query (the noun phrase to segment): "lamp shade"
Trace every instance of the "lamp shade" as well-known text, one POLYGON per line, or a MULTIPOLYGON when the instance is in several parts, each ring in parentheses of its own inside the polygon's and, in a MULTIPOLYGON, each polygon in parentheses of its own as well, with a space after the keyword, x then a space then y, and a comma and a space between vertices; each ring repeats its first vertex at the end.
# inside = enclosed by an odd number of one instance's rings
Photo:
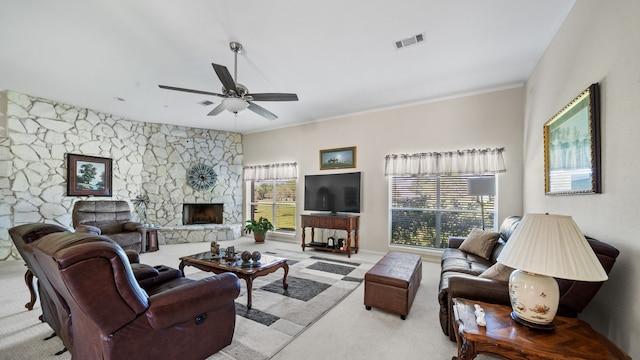
POLYGON ((467 181, 467 195, 480 196, 495 195, 495 177, 478 177, 476 178, 469 178, 467 181))
POLYGON ((498 257, 497 261, 507 266, 527 272, 559 278, 582 281, 606 281, 608 277, 599 260, 577 225, 570 216, 542 214, 526 214, 523 218, 498 257))
POLYGON ((248 102, 243 99, 232 97, 228 97, 230 98, 225 98, 222 102, 226 110, 231 111, 229 112, 235 113, 239 112, 247 108, 248 106, 248 102))

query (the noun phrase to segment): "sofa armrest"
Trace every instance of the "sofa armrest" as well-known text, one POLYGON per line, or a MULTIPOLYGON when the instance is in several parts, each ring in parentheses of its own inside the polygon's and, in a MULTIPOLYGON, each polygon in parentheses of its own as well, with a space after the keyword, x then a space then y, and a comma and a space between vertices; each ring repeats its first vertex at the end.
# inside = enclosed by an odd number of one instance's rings
POLYGON ((459 248, 459 247, 466 238, 466 237, 449 236, 448 239, 448 247, 451 248, 459 248))
MULTIPOLYGON (((446 299, 441 299, 442 294, 439 295, 439 300, 441 304, 444 302, 447 309, 445 314, 441 314, 441 323, 443 330, 449 337, 451 341, 456 341, 454 328, 455 324, 452 298, 464 298, 474 301, 479 301, 510 306, 510 300, 508 290, 508 283, 496 280, 476 277, 450 276, 449 281, 449 286, 446 299), (445 318, 447 326, 442 323, 445 318)), ((441 307, 441 313, 444 311, 441 307)))
MULTIPOLYGON (((153 329, 164 329, 177 324, 193 320, 200 315, 230 303, 232 304, 240 292, 240 285, 237 275, 230 273, 224 273, 213 276, 167 290, 149 297, 149 310, 145 313, 153 329)), ((210 322, 216 319, 209 319, 210 322)))
POLYGON ((147 229, 142 223, 138 222, 129 221, 122 224, 124 231, 128 231, 132 232, 136 231, 141 234, 141 240, 142 238, 141 247, 141 252, 147 252, 147 237, 146 233, 147 229))
POLYGON ((142 223, 129 221, 122 224, 124 230, 129 231, 140 231, 140 228, 143 226, 142 223))
POLYGON ((449 299, 457 297, 497 304, 510 305, 510 301, 508 287, 508 283, 501 281, 491 279, 474 277, 453 276, 449 278, 449 286, 448 290, 449 299))
POLYGON ((85 233, 89 233, 95 235, 101 235, 101 230, 97 227, 89 225, 77 225, 73 228, 77 231, 75 232, 85 233))
POLYGON ((143 264, 135 263, 130 265, 135 278, 138 283, 142 281, 159 275, 159 271, 155 268, 149 265, 143 264))
POLYGON ((136 250, 130 249, 126 249, 125 252, 128 258, 130 264, 139 264, 140 262, 139 254, 136 250))

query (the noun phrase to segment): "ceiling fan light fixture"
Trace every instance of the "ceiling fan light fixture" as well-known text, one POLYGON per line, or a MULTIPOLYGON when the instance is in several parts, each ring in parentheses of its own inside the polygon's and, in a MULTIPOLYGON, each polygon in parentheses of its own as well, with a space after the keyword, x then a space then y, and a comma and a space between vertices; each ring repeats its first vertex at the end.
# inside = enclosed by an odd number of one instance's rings
POLYGON ((222 100, 223 106, 224 104, 225 109, 233 113, 237 113, 244 110, 248 107, 248 102, 240 98, 230 97, 222 100))
MULTIPOLYGON (((247 109, 269 120, 274 120, 278 117, 266 109, 254 103, 254 101, 298 101, 297 95, 288 93, 249 93, 248 88, 237 82, 237 54, 243 50, 242 44, 236 42, 231 42, 230 47, 234 55, 234 76, 232 76, 227 67, 219 64, 211 63, 214 71, 222 84, 222 93, 218 93, 163 85, 158 86, 163 89, 192 93, 223 98, 222 102, 207 114, 207 116, 216 116, 226 110, 237 115, 237 113, 247 109)), ((214 104, 207 100, 199 103, 204 106, 214 104)))

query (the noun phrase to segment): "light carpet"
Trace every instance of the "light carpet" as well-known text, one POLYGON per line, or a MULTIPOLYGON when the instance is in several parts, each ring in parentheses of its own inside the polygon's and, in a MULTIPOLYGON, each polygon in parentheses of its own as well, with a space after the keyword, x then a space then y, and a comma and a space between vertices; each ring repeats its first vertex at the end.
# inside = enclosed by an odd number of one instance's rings
MULTIPOLYGON (((404 321, 398 316, 374 308, 370 311, 365 310, 363 303, 364 285, 360 285, 332 308, 306 328, 295 335, 238 316, 233 343, 223 352, 214 355, 209 359, 222 360, 235 359, 231 348, 235 347, 237 355, 242 356, 242 348, 254 349, 269 348, 276 352, 270 359, 277 360, 303 360, 346 359, 352 360, 391 359, 400 358, 405 360, 450 359, 456 354, 456 344, 443 334, 439 326, 437 294, 440 268, 440 263, 424 261, 423 266, 423 278, 410 313, 404 321), (285 345, 281 350, 269 343, 280 340, 285 345)), ((29 297, 23 278, 25 269, 23 261, 6 261, 0 264, 0 360, 35 359, 68 360, 71 355, 53 356, 54 352, 62 349, 62 344, 57 337, 46 341, 41 340, 51 334, 51 328, 37 320, 41 310, 38 302, 34 311, 28 311, 23 307, 29 297)), ((348 277, 361 278, 365 272, 382 257, 383 253, 360 251, 349 259, 343 254, 335 254, 318 251, 301 252, 299 242, 269 241, 256 245, 251 237, 244 237, 227 243, 243 250, 280 253, 289 254, 291 258, 313 256, 332 259, 335 264, 345 261, 361 263, 348 277)), ((205 251, 209 247, 209 243, 188 243, 182 244, 162 245, 159 251, 141 254, 141 262, 149 264, 164 264, 177 268, 179 256, 205 251)), ((272 282, 281 287, 282 269, 260 279, 263 284, 272 282)), ((267 305, 266 294, 259 298, 256 294, 252 304, 257 310, 267 305)), ((189 277, 204 276, 196 268, 186 267, 185 271, 189 277)), ((246 304, 246 298, 240 297, 237 305, 246 304)), ((303 270, 304 276, 311 275, 312 269, 303 270)), ((494 359, 486 355, 480 355, 477 359, 494 359)), ((240 281, 244 297, 245 283, 240 281)), ((273 323, 279 325, 286 324, 285 320, 273 323)), ((300 316, 305 316, 304 308, 300 311, 300 316)), ((323 278, 335 275, 321 274, 323 278)), ((290 266, 302 267, 303 263, 290 266)), ((255 359, 248 354, 246 358, 255 359)))
MULTIPOLYGON (((354 261, 338 260, 317 256, 309 256, 311 253, 291 252, 280 248, 268 254, 288 258, 289 272, 287 277, 288 289, 284 291, 282 283, 283 270, 279 270, 267 276, 256 278, 253 283, 252 302, 252 309, 246 309, 247 298, 245 282, 241 279, 241 293, 236 302, 236 327, 232 344, 208 359, 225 360, 229 359, 244 360, 268 359, 283 348, 308 327, 313 324, 360 285, 370 264, 364 265, 354 261)), ((190 275, 190 277, 203 276, 203 272, 190 275)))
POLYGON ((46 324, 37 319, 42 312, 39 299, 31 312, 24 307, 30 296, 24 281, 24 274, 27 268, 22 261, 11 260, 0 262, 0 282, 2 290, 0 312, 0 360, 25 359, 62 360, 72 358, 68 353, 55 357, 55 353, 65 348, 57 336, 47 340, 42 340, 51 335, 54 331, 46 324))

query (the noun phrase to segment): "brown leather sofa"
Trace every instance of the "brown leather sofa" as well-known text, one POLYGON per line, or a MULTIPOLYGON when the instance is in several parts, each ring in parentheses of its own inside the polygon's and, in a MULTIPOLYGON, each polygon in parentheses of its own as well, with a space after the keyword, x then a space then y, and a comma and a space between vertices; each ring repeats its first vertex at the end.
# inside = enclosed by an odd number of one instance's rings
MULTIPOLYGON (((488 260, 458 249, 465 238, 453 237, 449 238, 449 247, 443 251, 441 262, 441 275, 438 296, 440 307, 440 321, 443 332, 455 341, 452 299, 456 297, 510 306, 510 302, 508 290, 508 280, 501 280, 479 277, 482 273, 493 265, 504 246, 522 218, 518 216, 512 216, 505 219, 500 228, 500 237, 488 260)), ((576 317, 588 304, 604 282, 585 282, 561 279, 557 279, 561 296, 557 316, 576 317)), ((585 237, 608 274, 614 264, 619 253, 617 249, 612 246, 592 238, 585 237)))
POLYGON ((79 232, 83 232, 98 235, 104 235, 110 238, 120 245, 124 249, 131 249, 140 253, 146 251, 146 229, 141 223, 132 221, 131 210, 128 202, 121 200, 106 200, 98 201, 89 200, 85 201, 77 201, 74 205, 72 212, 72 223, 75 230, 79 232))
POLYGON ((68 332, 73 343, 69 349, 74 359, 203 359, 230 344, 233 336, 235 324, 235 298, 239 295, 240 285, 236 275, 229 273, 212 276, 198 281, 181 277, 143 289, 136 280, 124 250, 112 240, 103 236, 79 233, 55 233, 42 237, 33 247, 34 257, 43 270, 56 295, 65 302, 70 314, 68 332))

